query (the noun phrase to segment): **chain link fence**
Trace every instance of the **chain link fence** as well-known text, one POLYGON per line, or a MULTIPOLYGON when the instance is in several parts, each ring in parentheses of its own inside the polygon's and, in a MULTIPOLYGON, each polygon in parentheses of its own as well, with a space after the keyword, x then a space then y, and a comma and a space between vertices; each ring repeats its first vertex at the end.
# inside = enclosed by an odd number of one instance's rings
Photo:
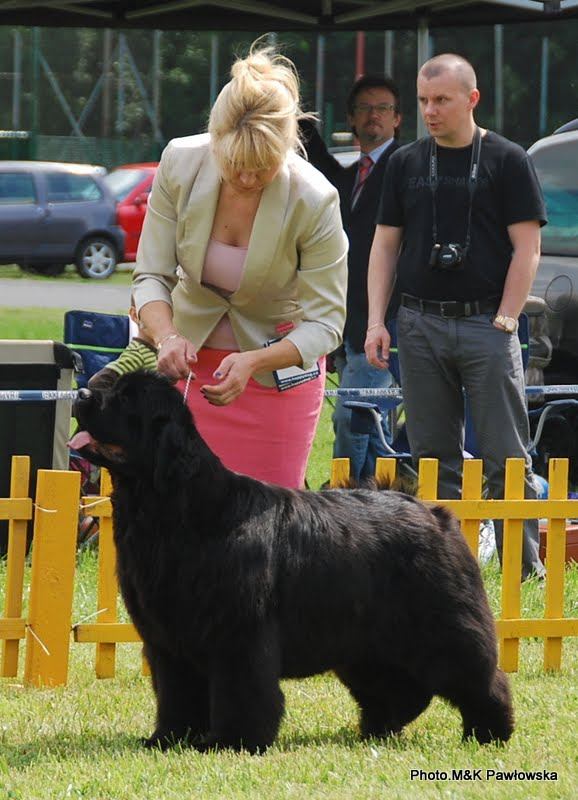
POLYGON ((56 136, 34 135, 27 131, 0 131, 0 160, 36 160, 94 164, 104 166, 108 171, 125 163, 154 162, 158 161, 165 143, 146 137, 135 139, 120 139, 72 136, 56 136))

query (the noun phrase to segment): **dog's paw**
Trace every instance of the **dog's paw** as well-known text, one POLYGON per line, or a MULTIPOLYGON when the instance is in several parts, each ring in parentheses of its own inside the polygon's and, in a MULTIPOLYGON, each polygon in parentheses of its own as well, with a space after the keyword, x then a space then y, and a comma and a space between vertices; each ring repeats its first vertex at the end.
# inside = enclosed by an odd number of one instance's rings
POLYGON ((196 746, 196 743, 202 741, 202 737, 196 736, 189 732, 183 735, 178 735, 173 732, 166 733, 155 731, 150 737, 141 739, 141 745, 148 749, 156 749, 164 751, 177 747, 185 748, 186 747, 196 746))
POLYGON ((247 753, 251 755, 259 755, 264 753, 267 749, 268 745, 259 745, 255 744, 249 745, 236 741, 226 742, 219 741, 211 736, 207 736, 196 741, 190 742, 191 746, 198 751, 202 753, 228 750, 229 751, 247 753))
POLYGON ((157 749, 163 751, 175 746, 175 741, 163 736, 159 736, 154 734, 149 737, 143 737, 139 740, 142 746, 148 749, 157 749))

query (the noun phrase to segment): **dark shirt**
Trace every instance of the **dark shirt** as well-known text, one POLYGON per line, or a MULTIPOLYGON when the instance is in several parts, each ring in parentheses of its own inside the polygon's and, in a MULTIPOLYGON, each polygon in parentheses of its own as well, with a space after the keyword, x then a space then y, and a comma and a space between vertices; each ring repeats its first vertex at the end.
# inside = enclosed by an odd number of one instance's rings
MULTIPOLYGON (((524 221, 536 220, 544 225, 547 220, 543 196, 531 159, 523 148, 490 130, 482 139, 479 174, 472 202, 471 241, 463 267, 456 271, 442 270, 428 266, 433 244, 433 200, 428 178, 430 137, 425 137, 396 151, 388 161, 377 218, 378 224, 403 228, 403 242, 398 260, 395 299, 403 292, 425 299, 442 300, 497 300, 501 298, 512 255, 512 246, 507 229, 509 225, 524 221)), ((472 151, 472 145, 465 148, 437 148, 439 184, 435 195, 438 235, 438 243, 464 245, 466 236, 469 204, 468 180, 472 151)))

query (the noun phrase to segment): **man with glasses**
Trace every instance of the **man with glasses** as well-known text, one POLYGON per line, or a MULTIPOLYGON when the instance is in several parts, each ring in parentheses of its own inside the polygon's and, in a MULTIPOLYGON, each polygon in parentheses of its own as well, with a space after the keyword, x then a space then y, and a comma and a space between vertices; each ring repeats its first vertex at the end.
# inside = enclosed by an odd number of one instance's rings
MULTIPOLYGON (((375 220, 386 164, 390 156, 399 146, 397 140, 401 118, 399 89, 389 76, 367 76, 358 79, 350 90, 347 103, 348 122, 360 146, 360 160, 345 168, 330 154, 315 127, 308 120, 300 123, 309 159, 339 190, 343 223, 349 239, 347 313, 342 347, 333 355, 342 388, 389 388, 393 380, 388 370, 377 369, 368 363, 364 351, 368 309, 367 292, 367 276, 369 255, 375 229, 375 220)), ((335 437, 333 454, 334 458, 350 458, 350 477, 357 479, 374 475, 376 458, 386 454, 377 430, 368 434, 351 432, 351 411, 343 406, 344 399, 338 398, 333 416, 335 437)), ((385 412, 383 418, 384 436, 391 438, 385 412)), ((378 398, 370 398, 386 409, 386 404, 378 398)))
MULTIPOLYGON (((382 323, 387 306, 397 307, 397 336, 408 438, 413 458, 439 458, 439 498, 460 497, 464 440, 464 389, 484 467, 489 498, 504 498, 505 459, 525 458, 526 498, 537 498, 528 451, 529 433, 521 350, 517 334, 518 318, 526 302, 538 264, 540 249, 540 227, 547 221, 542 193, 531 160, 523 148, 492 131, 480 129, 473 118, 480 96, 473 66, 458 54, 441 54, 424 63, 417 77, 418 103, 429 134, 395 154, 388 164, 369 266, 369 317, 365 348, 370 364, 387 367, 391 337, 382 323)), ((538 520, 524 521, 522 577, 545 574, 539 557, 538 520)), ((502 557, 503 522, 496 519, 496 544, 502 557)))

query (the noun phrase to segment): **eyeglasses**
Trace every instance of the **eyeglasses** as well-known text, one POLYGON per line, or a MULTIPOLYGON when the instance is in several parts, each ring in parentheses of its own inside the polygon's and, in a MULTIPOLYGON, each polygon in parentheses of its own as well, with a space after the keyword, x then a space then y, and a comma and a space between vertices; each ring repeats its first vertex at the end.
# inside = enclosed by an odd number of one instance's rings
POLYGON ((354 106, 354 111, 361 113, 370 113, 374 111, 381 115, 385 114, 395 109, 395 104, 385 103, 378 104, 374 105, 366 103, 361 103, 354 106))

